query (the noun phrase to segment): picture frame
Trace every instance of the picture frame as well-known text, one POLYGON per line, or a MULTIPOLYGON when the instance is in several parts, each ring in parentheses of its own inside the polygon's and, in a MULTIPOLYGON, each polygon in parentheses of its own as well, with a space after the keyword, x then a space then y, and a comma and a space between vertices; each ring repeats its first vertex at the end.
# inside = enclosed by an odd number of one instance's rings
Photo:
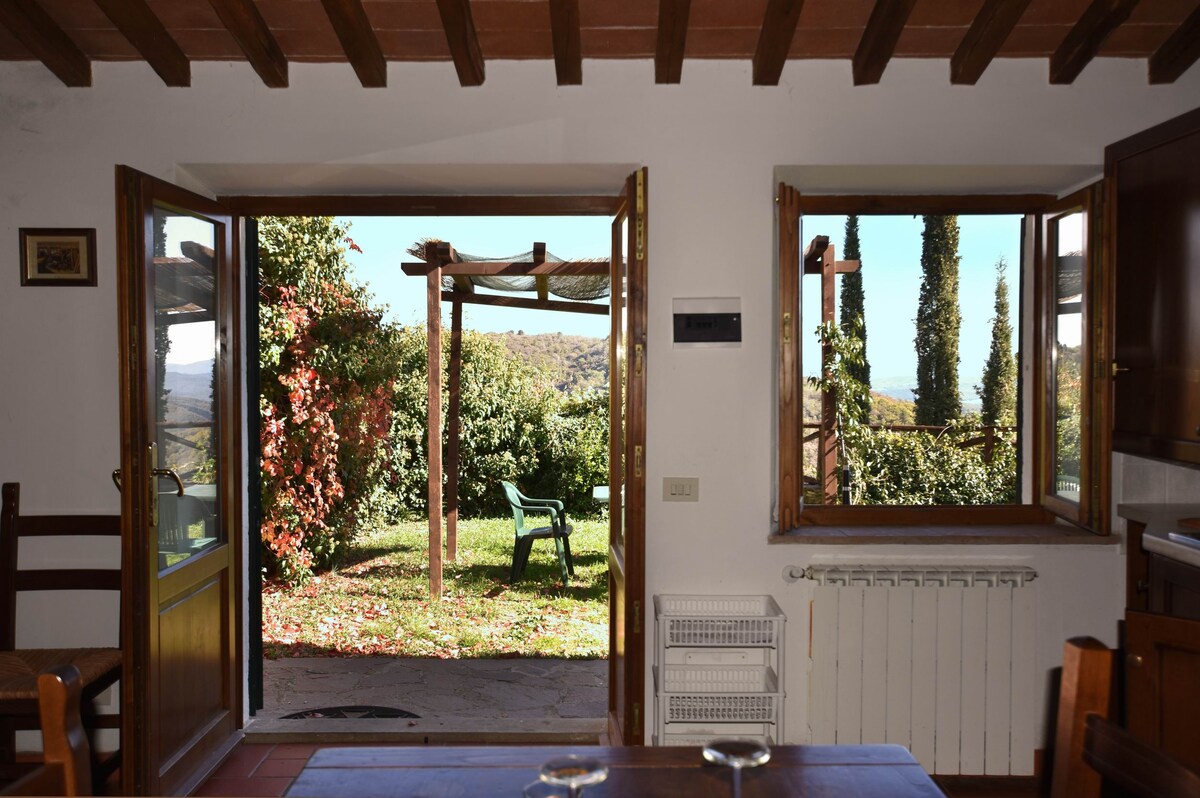
POLYGON ((25 286, 97 286, 96 258, 96 232, 94 228, 20 228, 20 285, 25 286))

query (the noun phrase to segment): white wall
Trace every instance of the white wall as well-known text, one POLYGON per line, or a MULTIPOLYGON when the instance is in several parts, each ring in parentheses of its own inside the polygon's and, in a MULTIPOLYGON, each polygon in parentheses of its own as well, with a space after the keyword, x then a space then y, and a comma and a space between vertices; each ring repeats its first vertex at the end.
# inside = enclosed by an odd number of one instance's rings
MULTIPOLYGON (((774 353, 772 343, 773 169, 781 165, 1100 165, 1105 145, 1200 103, 1200 68, 1170 86, 1147 86, 1144 62, 1104 60, 1091 64, 1073 87, 1049 86, 1045 61, 997 61, 975 87, 951 87, 946 61, 893 61, 879 86, 852 88, 849 62, 790 62, 778 87, 751 87, 749 63, 688 61, 680 86, 654 86, 651 62, 587 62, 584 87, 557 88, 550 63, 490 62, 484 87, 460 89, 450 64, 391 64, 387 90, 363 90, 345 65, 291 65, 292 89, 267 90, 244 65, 196 63, 192 89, 166 89, 145 64, 95 64, 94 89, 63 89, 40 65, 0 63, 0 336, 0 480, 20 480, 27 511, 117 511, 117 498, 107 475, 119 458, 113 164, 123 163, 171 180, 178 164, 446 165, 448 175, 467 165, 567 165, 645 163, 650 169, 648 592, 773 592, 796 625, 807 616, 805 589, 782 583, 783 564, 803 564, 815 549, 766 545, 770 524, 774 353), (99 288, 18 288, 17 229, 25 225, 98 228, 99 288), (738 296, 742 299, 744 344, 736 350, 672 350, 669 304, 675 296, 738 296), (700 477, 701 504, 662 504, 653 498, 664 474, 700 477)), ((1116 547, 1028 548, 996 550, 1038 568, 1044 609, 1039 618, 1040 665, 1054 665, 1062 638, 1088 632, 1111 642, 1121 606, 1121 574, 1116 547)), ((803 738, 802 634, 791 634, 789 738, 803 738)), ((873 559, 903 555, 934 559, 992 554, 964 547, 833 549, 834 553, 873 559)))

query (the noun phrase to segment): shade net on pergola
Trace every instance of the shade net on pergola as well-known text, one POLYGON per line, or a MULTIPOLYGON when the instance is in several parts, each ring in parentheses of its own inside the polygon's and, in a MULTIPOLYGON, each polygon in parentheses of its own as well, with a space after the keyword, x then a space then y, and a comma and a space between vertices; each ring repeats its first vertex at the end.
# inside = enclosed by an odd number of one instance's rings
MULTIPOLYGON (((608 275, 549 275, 547 279, 549 293, 563 299, 579 301, 587 301, 607 297, 610 293, 610 279, 608 275)), ((499 276, 471 275, 466 277, 475 287, 504 292, 530 292, 536 290, 537 277, 529 275, 499 276)), ((534 250, 504 257, 483 257, 456 251, 458 262, 519 262, 533 260, 534 250)), ((440 243, 439 239, 422 239, 407 251, 418 258, 424 258, 426 243, 440 243)), ((442 289, 449 291, 455 290, 457 278, 445 275, 442 279, 442 289)), ((546 251, 545 263, 565 263, 565 259, 546 251)), ((608 259, 600 258, 589 260, 606 263, 608 259)))

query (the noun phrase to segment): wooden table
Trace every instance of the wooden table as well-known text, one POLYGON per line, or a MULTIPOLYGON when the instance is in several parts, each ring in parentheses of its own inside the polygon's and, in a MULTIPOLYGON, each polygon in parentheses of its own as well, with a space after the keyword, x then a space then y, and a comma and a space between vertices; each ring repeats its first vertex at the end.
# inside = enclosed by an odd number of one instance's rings
MULTIPOLYGON (((608 780, 585 790, 586 798, 621 796, 731 796, 730 770, 703 763, 700 748, 637 748, 544 746, 494 747, 413 746, 329 748, 316 751, 286 795, 296 798, 373 798, 497 796, 521 797, 524 786, 535 779, 540 765, 551 758, 573 753, 598 758, 610 767, 608 780)), ((863 745, 859 746, 776 746, 767 765, 743 771, 743 797, 748 798, 767 796, 877 796, 881 798, 920 798, 944 795, 905 748, 892 745, 863 745)))

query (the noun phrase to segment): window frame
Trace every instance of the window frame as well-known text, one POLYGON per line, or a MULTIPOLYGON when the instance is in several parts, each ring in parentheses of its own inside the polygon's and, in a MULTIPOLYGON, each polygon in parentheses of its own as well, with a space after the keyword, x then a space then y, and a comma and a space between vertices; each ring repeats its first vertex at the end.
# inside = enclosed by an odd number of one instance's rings
POLYGON ((776 325, 778 406, 775 536, 822 527, 1023 525, 1052 523, 1060 517, 1106 536, 1108 514, 1095 511, 1106 506, 1109 487, 1104 481, 1108 472, 1103 431, 1090 424, 1089 513, 1069 512, 1072 508, 1045 501, 1045 403, 1037 398, 1044 395, 1047 336, 1043 282, 1044 266, 1044 234, 1047 214, 1060 203, 1073 200, 1076 207, 1080 193, 1089 192, 1086 225, 1091 313, 1084 318, 1099 321, 1084 333, 1089 342, 1082 373, 1093 375, 1086 390, 1093 418, 1103 419, 1107 404, 1102 370, 1093 365, 1104 360, 1107 311, 1099 304, 1107 297, 1102 262, 1098 184, 1060 199, 1050 194, 806 195, 781 182, 776 197, 778 220, 778 296, 776 325), (801 430, 802 418, 799 329, 799 278, 801 263, 800 219, 805 215, 1018 214, 1026 218, 1020 283, 1032 277, 1035 285, 1032 312, 1020 311, 1033 324, 1031 353, 1034 368, 1021 371, 1033 375, 1033 389, 1019 395, 1018 420, 1023 430, 1022 472, 1032 472, 1032 494, 1021 488, 1022 503, 1007 505, 902 506, 898 505, 803 505, 802 496, 801 430), (1033 424, 1021 421, 1028 414, 1033 424))

